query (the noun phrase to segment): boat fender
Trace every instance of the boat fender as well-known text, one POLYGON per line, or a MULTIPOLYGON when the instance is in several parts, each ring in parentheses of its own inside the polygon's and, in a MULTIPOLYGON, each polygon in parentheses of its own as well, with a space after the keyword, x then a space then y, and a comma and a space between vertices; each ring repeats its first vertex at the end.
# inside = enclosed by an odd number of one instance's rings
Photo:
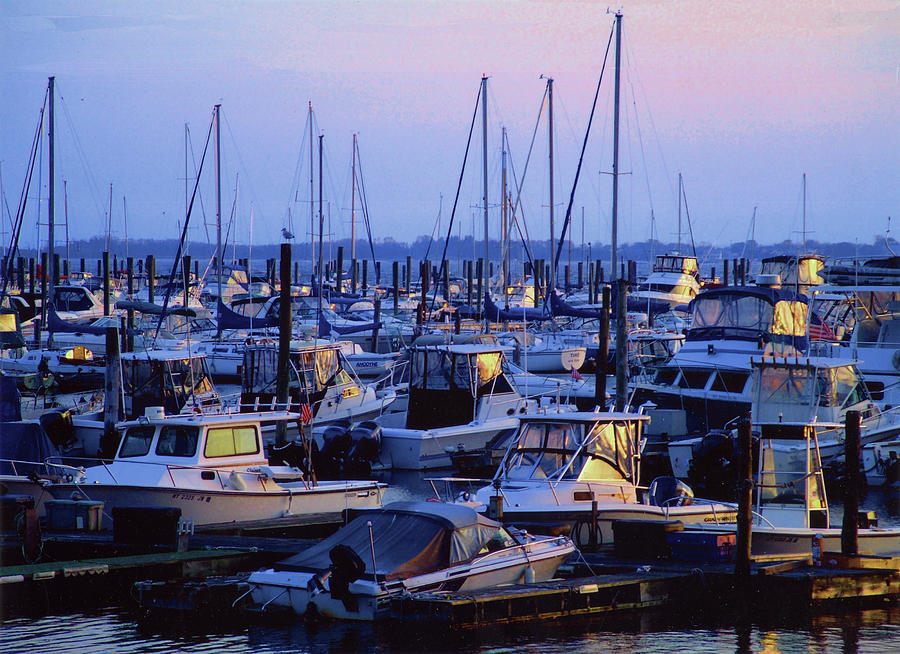
POLYGON ((226 483, 226 486, 234 490, 241 491, 246 490, 246 484, 237 471, 232 470, 230 474, 226 483))
POLYGON ((892 358, 892 364, 895 370, 900 370, 900 348, 893 353, 892 358))
POLYGON ((533 584, 535 581, 535 575, 533 567, 529 564, 524 571, 524 584, 533 584))

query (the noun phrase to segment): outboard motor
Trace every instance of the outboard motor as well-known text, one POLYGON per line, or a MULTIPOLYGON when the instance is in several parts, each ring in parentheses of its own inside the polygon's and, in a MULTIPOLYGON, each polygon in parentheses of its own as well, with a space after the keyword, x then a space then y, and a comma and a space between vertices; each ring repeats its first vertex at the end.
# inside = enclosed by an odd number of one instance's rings
POLYGON ((649 500, 651 505, 662 507, 683 506, 687 506, 691 504, 694 496, 692 490, 688 485, 674 477, 668 476, 662 476, 653 480, 649 488, 649 500))
POLYGON ((319 479, 336 479, 340 477, 342 465, 346 458, 352 444, 352 439, 349 432, 351 425, 349 419, 342 419, 326 427, 322 436, 323 444, 318 456, 313 462, 319 479))
POLYGON ((360 578, 365 571, 365 564, 357 553, 347 545, 339 544, 329 551, 329 557, 332 563, 329 569, 319 573, 312 577, 307 585, 308 591, 313 594, 324 592, 324 581, 329 580, 329 590, 332 598, 341 599, 347 611, 358 611, 358 602, 349 592, 349 584, 360 578))
POLYGON ((380 453, 382 427, 376 421, 366 420, 355 425, 349 432, 352 441, 352 445, 346 459, 343 472, 349 478, 367 478, 371 473, 372 464, 378 460, 380 453))
POLYGON ((61 448, 70 442, 74 436, 74 427, 70 411, 66 410, 54 410, 41 415, 39 420, 42 427, 53 444, 61 448))

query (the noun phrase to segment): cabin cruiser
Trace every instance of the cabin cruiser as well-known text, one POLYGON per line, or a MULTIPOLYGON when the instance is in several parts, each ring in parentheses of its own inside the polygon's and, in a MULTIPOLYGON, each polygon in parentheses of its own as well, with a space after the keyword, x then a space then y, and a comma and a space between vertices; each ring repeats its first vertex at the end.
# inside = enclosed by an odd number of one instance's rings
POLYGON ((653 380, 636 382, 632 404, 638 406, 649 402, 655 406, 647 413, 661 424, 669 424, 668 439, 695 434, 706 434, 714 429, 721 429, 736 416, 750 409, 750 358, 764 354, 781 356, 806 354, 808 299, 790 290, 766 287, 736 286, 702 291, 690 304, 691 324, 683 344, 669 361, 659 367, 653 380))
MULTIPOLYGON (((832 526, 819 445, 819 434, 841 428, 837 423, 754 422, 754 428, 759 430, 760 441, 754 513, 751 531, 751 555, 808 555, 812 550, 814 540, 821 540, 821 551, 841 552, 841 526, 832 526)), ((880 528, 866 516, 860 514, 857 535, 859 553, 873 555, 900 555, 900 528, 880 528)), ((698 525, 691 528, 734 533, 734 528, 715 525, 698 525)))
MULTIPOLYGON (((143 415, 146 408, 161 405, 168 414, 177 414, 183 411, 206 412, 221 412, 222 403, 213 383, 204 357, 184 351, 149 350, 150 351, 121 354, 122 383, 125 420, 134 420, 143 415)), ((75 415, 63 410, 47 412, 40 419, 51 438, 65 456, 90 458, 112 455, 118 443, 104 441, 104 413, 102 409, 75 415)))
POLYGON ((510 440, 492 483, 477 490, 474 494, 464 490, 456 499, 505 522, 519 525, 540 533, 570 533, 577 543, 587 543, 594 519, 599 544, 609 544, 613 541, 612 521, 625 519, 656 520, 678 520, 686 523, 732 523, 737 519, 734 505, 696 500, 687 486, 669 477, 655 479, 648 490, 639 488, 641 435, 649 417, 632 413, 550 411, 522 416, 519 430, 510 440))
MULTIPOLYGON (((290 364, 288 389, 290 406, 297 409, 307 405, 310 412, 310 421, 315 428, 343 419, 358 421, 373 419, 382 415, 397 397, 393 392, 378 394, 374 386, 361 383, 345 360, 338 344, 318 340, 292 342, 289 356, 290 364)), ((274 407, 277 377, 278 350, 275 345, 254 344, 244 347, 240 407, 241 411, 255 411, 267 407, 274 407)))
POLYGON ((466 591, 506 584, 542 582, 553 577, 558 567, 576 548, 567 537, 537 537, 512 529, 508 529, 464 506, 435 502, 393 502, 379 510, 363 512, 330 537, 268 569, 260 570, 250 575, 253 602, 262 608, 285 607, 308 618, 319 616, 351 620, 373 620, 386 614, 393 598, 421 591, 466 591))
POLYGON ((657 256, 651 273, 629 297, 634 301, 647 300, 653 302, 666 302, 672 310, 678 306, 687 304, 700 292, 700 275, 697 257, 666 254, 657 256))
POLYGON ((564 337, 548 332, 537 335, 529 331, 501 332, 496 336, 508 357, 531 373, 556 373, 567 372, 581 368, 585 361, 587 349, 584 345, 573 344, 564 337))
MULTIPOLYGON (((895 439, 900 432, 900 415, 895 411, 882 412, 873 400, 855 362, 851 360, 813 357, 763 357, 751 358, 752 411, 758 421, 776 423, 780 421, 794 423, 842 424, 847 411, 854 410, 859 412, 861 417, 861 445, 895 439)), ((668 447, 671 466, 676 477, 689 479, 694 484, 709 473, 719 472, 723 466, 721 452, 711 452, 712 456, 695 458, 695 454, 709 450, 709 438, 693 438, 679 441, 670 441, 668 447)), ((843 426, 832 430, 820 430, 818 434, 818 447, 823 461, 830 463, 843 458, 844 436, 843 426)), ((734 432, 724 434, 726 439, 734 441, 734 432)))
POLYGON ((523 397, 507 377, 503 369, 503 352, 499 346, 478 344, 454 345, 414 345, 408 349, 410 363, 407 411, 393 414, 395 422, 402 420, 402 426, 395 426, 387 416, 383 421, 381 467, 388 469, 431 469, 451 466, 450 453, 479 451, 504 431, 511 433, 517 429, 519 416, 538 407, 537 401, 523 397))
POLYGON ((148 407, 138 419, 120 423, 121 441, 112 461, 89 467, 74 469, 75 478, 72 482, 53 484, 47 488, 56 499, 86 499, 103 502, 106 511, 121 506, 155 506, 180 508, 182 519, 191 520, 197 526, 230 524, 306 514, 323 514, 330 519, 338 517, 344 509, 380 506, 383 484, 371 481, 315 481, 307 478, 299 468, 269 465, 262 440, 262 422, 297 422, 301 415, 284 412, 249 414, 189 414, 167 415, 162 407, 148 407))

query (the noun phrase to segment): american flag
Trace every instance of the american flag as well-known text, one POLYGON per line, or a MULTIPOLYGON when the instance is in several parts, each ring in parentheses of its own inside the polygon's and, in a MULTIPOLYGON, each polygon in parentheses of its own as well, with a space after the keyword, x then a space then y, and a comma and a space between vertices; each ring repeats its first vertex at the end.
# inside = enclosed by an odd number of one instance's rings
POLYGON ((811 313, 810 323, 808 328, 810 340, 829 341, 834 341, 838 340, 836 336, 829 326, 815 313, 811 313))
POLYGON ((574 380, 578 380, 579 381, 583 379, 582 375, 579 373, 577 369, 573 367, 571 370, 571 375, 574 380))
POLYGON ((310 406, 307 402, 301 405, 301 417, 304 424, 309 424, 313 418, 313 414, 310 406))

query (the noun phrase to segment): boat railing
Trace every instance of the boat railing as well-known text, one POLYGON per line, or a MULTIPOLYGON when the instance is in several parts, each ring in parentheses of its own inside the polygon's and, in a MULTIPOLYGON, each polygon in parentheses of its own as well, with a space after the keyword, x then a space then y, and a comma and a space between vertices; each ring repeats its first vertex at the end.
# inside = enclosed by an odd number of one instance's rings
MULTIPOLYGON (((173 475, 173 471, 184 470, 194 470, 202 472, 213 472, 222 490, 227 490, 226 485, 232 474, 255 477, 263 490, 268 490, 265 483, 265 479, 271 479, 270 475, 261 469, 264 465, 255 466, 222 468, 150 461, 124 461, 120 459, 115 462, 152 467, 165 467, 168 476, 173 488, 178 487, 173 475), (255 470, 251 469, 253 467, 260 468, 255 470)), ((118 480, 111 468, 110 462, 96 459, 72 457, 66 457, 68 461, 89 461, 95 465, 90 467, 103 467, 115 485, 119 486, 124 484, 118 480)), ((83 466, 78 466, 60 463, 52 464, 47 459, 47 464, 69 471, 69 475, 76 483, 80 483, 84 478, 87 469, 83 466)), ((304 477, 304 486, 306 482, 304 477)))
POLYGON ((46 479, 51 480, 62 476, 61 472, 66 466, 60 463, 54 462, 52 464, 50 458, 43 461, 35 461, 12 459, 0 459, 0 468, 7 466, 12 470, 12 475, 22 477, 36 477, 35 481, 46 479), (37 472, 41 470, 44 472, 37 472))

